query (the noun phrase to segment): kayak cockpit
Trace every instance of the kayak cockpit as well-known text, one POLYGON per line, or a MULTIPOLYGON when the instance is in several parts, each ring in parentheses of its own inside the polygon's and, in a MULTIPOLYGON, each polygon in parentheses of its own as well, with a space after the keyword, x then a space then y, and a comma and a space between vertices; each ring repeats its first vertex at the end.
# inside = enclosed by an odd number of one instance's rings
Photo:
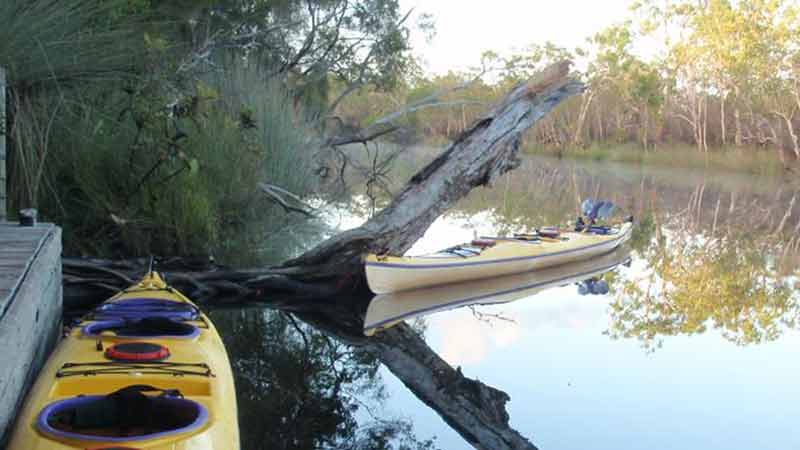
POLYGON ((116 319, 104 320, 90 323, 82 327, 82 335, 86 337, 101 337, 106 333, 112 332, 116 337, 135 338, 166 338, 193 339, 200 334, 199 328, 191 324, 174 320, 168 317, 153 316, 136 319, 116 319))
POLYGON ((208 422, 208 413, 205 407, 199 403, 182 397, 178 391, 170 390, 162 390, 146 385, 131 385, 105 396, 89 395, 72 397, 51 403, 42 410, 37 419, 36 427, 44 435, 58 440, 67 439, 112 442, 136 441, 173 436, 197 430, 208 422), (161 395, 151 396, 143 392, 161 391, 161 395))
POLYGON ((93 318, 101 320, 118 318, 133 319, 156 316, 179 320, 195 320, 199 317, 200 311, 196 306, 190 303, 156 298, 127 298, 105 303, 96 308, 93 313, 93 318))

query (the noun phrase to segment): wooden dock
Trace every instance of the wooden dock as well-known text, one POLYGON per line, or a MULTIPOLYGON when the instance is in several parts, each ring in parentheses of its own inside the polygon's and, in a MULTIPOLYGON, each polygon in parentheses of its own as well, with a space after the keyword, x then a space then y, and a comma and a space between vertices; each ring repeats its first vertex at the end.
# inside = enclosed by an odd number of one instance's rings
POLYGON ((22 227, 15 223, 0 222, 0 362, 0 436, 0 448, 4 447, 9 429, 13 422, 17 411, 27 391, 60 335, 62 306, 61 267, 61 229, 51 224, 40 224, 30 227, 22 227))

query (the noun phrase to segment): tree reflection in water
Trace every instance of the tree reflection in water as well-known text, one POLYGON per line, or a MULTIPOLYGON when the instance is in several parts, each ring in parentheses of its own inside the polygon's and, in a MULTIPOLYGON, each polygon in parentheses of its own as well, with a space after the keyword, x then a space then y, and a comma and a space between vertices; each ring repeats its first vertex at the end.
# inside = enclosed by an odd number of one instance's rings
POLYGON ((365 351, 346 345, 294 319, 286 313, 268 310, 250 309, 238 311, 213 311, 212 319, 220 330, 234 369, 238 403, 242 448, 250 450, 263 449, 311 449, 334 448, 363 449, 434 449, 433 440, 419 440, 414 436, 411 424, 404 419, 386 419, 383 411, 375 411, 386 398, 377 360, 365 351))
POLYGON ((617 286, 617 294, 610 306, 610 327, 607 333, 614 338, 637 338, 649 350, 661 347, 664 336, 700 334, 711 328, 718 329, 723 337, 739 345, 760 343, 777 339, 785 329, 796 326, 800 312, 798 299, 788 281, 777 272, 773 260, 765 250, 767 243, 754 241, 753 236, 733 235, 713 239, 686 231, 658 237, 641 254, 649 266, 643 276, 621 280, 617 286))
POLYGON ((698 334, 716 328, 726 339, 741 345, 776 340, 784 330, 797 326, 800 309, 792 280, 797 278, 800 259, 800 216, 795 205, 800 192, 797 187, 781 185, 773 179, 708 171, 691 171, 607 164, 556 162, 540 158, 524 160, 521 169, 507 176, 496 189, 477 190, 459 204, 462 216, 490 210, 492 223, 500 230, 516 230, 538 224, 564 224, 573 219, 582 199, 587 197, 609 199, 637 219, 629 245, 638 260, 644 259, 645 277, 608 281, 612 299, 608 334, 615 338, 636 338, 649 350, 658 348, 666 336, 698 334))

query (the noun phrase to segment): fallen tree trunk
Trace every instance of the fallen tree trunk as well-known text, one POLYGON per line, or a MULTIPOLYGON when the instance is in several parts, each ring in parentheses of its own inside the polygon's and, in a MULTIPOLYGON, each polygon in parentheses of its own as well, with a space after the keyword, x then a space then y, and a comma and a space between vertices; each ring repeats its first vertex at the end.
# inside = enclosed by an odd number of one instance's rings
POLYGON ((569 62, 562 62, 549 67, 529 82, 518 85, 486 115, 479 119, 466 130, 437 158, 417 173, 387 207, 361 226, 333 237, 298 258, 285 262, 282 267, 310 269, 317 274, 340 274, 361 265, 360 259, 364 253, 401 254, 410 248, 442 213, 476 187, 488 185, 500 176, 519 165, 518 152, 522 134, 565 98, 582 91, 584 85, 568 77, 569 62))
MULTIPOLYGON (((506 394, 482 383, 465 377, 442 360, 408 326, 401 324, 374 338, 365 338, 358 323, 362 319, 369 297, 364 282, 362 258, 364 253, 402 254, 421 237, 434 220, 475 187, 489 185, 500 176, 519 165, 518 152, 522 134, 565 98, 582 91, 582 84, 569 78, 567 61, 549 67, 531 80, 516 87, 487 114, 470 126, 437 158, 415 175, 389 206, 361 226, 333 237, 297 258, 286 262, 279 267, 233 270, 206 265, 187 271, 166 271, 171 283, 199 300, 224 297, 235 303, 256 302, 297 313, 306 320, 355 345, 365 345, 424 402, 436 410, 444 420, 477 449, 531 449, 535 447, 509 426, 505 405, 509 398, 506 394)), ((64 259, 65 299, 91 292, 109 292, 128 285, 136 272, 141 273, 143 262, 88 261, 64 259)))

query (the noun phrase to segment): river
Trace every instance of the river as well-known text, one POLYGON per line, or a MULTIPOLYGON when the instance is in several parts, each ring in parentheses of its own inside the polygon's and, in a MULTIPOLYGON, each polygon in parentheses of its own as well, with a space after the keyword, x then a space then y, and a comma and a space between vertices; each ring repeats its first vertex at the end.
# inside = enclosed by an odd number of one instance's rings
MULTIPOLYGON (((796 420, 800 415, 799 313, 797 269, 800 258, 800 187, 784 180, 723 171, 667 169, 600 162, 575 162, 525 156, 521 167, 488 188, 477 190, 435 223, 409 253, 423 253, 467 241, 475 235, 500 235, 574 220, 581 198, 612 200, 618 207, 618 217, 630 214, 636 218, 635 234, 629 244, 631 261, 603 275, 610 292, 591 295, 575 283, 542 291, 509 303, 439 312, 415 321, 431 348, 466 375, 509 393, 510 424, 541 449, 715 449, 800 448, 796 420)), ((278 312, 256 311, 213 313, 229 348, 237 376, 243 432, 245 448, 368 448, 376 442, 370 430, 394 430, 395 444, 404 438, 411 448, 424 448, 433 435, 436 448, 465 449, 469 445, 377 362, 278 312)), ((345 228, 365 220, 364 207, 338 211, 345 228)))

